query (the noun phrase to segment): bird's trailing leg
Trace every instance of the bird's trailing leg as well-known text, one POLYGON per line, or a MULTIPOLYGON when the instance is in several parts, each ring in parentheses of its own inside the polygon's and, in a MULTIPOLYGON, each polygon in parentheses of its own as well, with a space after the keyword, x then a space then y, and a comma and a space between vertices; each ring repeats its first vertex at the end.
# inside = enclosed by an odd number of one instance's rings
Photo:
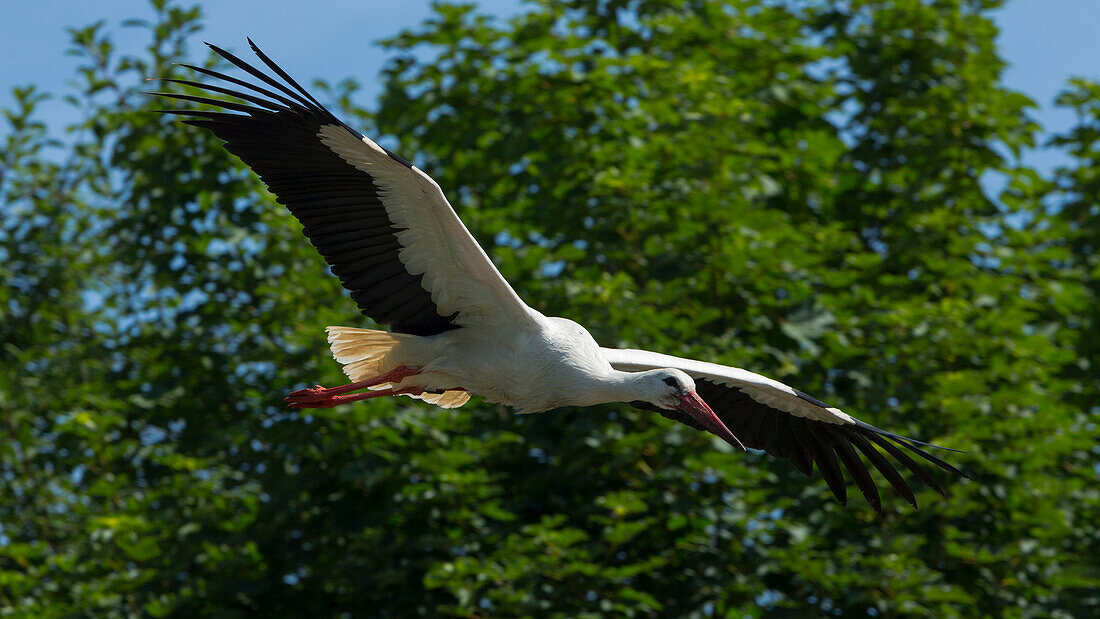
POLYGON ((412 368, 405 366, 400 366, 380 376, 353 382, 339 387, 326 388, 319 385, 313 388, 302 389, 289 393, 284 400, 293 408, 329 408, 343 403, 376 397, 422 392, 418 387, 410 387, 397 390, 389 389, 373 391, 348 396, 342 395, 386 383, 396 384, 408 377, 419 373, 422 368, 412 368))
POLYGON ((329 396, 321 400, 300 401, 291 401, 290 395, 286 398, 291 408, 331 408, 338 405, 371 398, 409 394, 416 396, 425 392, 422 388, 413 386, 399 389, 387 389, 357 393, 346 395, 337 395, 329 396))

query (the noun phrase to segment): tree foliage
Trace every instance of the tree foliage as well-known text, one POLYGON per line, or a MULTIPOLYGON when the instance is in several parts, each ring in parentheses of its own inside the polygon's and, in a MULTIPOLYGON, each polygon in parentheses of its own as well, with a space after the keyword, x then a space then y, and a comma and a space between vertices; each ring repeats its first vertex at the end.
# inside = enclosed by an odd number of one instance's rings
POLYGON ((891 496, 881 517, 863 505, 835 505, 824 483, 756 454, 731 453, 721 442, 648 413, 617 405, 526 416, 479 402, 450 412, 407 401, 379 402, 304 415, 283 408, 282 394, 299 386, 343 380, 324 350, 323 326, 364 322, 342 293, 291 217, 213 137, 153 112, 163 104, 139 95, 145 77, 183 77, 186 43, 202 25, 199 11, 157 1, 144 50, 117 50, 104 23, 71 31, 81 89, 67 98, 86 114, 68 138, 36 119, 37 89, 17 88, 0 162, 0 360, 0 427, 0 607, 6 614, 47 616, 280 615, 644 616, 816 614, 1082 616, 1099 611, 1098 362, 1100 85, 1075 79, 1058 102, 1079 112, 1077 126, 1053 140, 1074 162, 1047 178, 1019 161, 1042 130, 1028 115, 1034 103, 1001 85, 991 0, 881 1, 538 0, 512 20, 495 22, 466 5, 438 4, 433 19, 384 43, 394 52, 377 105, 359 107, 353 81, 316 87, 344 115, 429 171, 520 294, 538 310, 579 320, 605 345, 638 346, 746 367, 796 385, 880 427, 968 451, 951 455, 974 479, 951 481, 949 498, 921 492, 918 512, 891 496))

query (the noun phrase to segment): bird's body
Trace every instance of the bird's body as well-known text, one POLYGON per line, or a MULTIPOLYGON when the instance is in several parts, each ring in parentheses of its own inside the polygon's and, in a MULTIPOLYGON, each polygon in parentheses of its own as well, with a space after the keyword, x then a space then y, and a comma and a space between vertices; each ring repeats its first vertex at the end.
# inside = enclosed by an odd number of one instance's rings
POLYGON ((511 406, 522 412, 540 412, 564 406, 586 406, 618 400, 611 397, 619 383, 610 365, 600 354, 599 345, 581 325, 564 318, 543 316, 532 310, 532 321, 518 329, 509 329, 506 333, 474 332, 467 336, 458 333, 442 335, 455 338, 454 356, 445 363, 448 372, 465 381, 470 391, 490 401, 511 406))
POLYGON ((258 174, 276 196, 304 226, 303 230, 363 313, 391 331, 338 327, 327 328, 332 353, 352 382, 340 387, 301 389, 286 396, 293 408, 326 407, 384 395, 406 395, 448 408, 463 405, 473 394, 529 414, 561 407, 625 402, 714 434, 734 446, 760 449, 789 461, 808 475, 816 465, 839 501, 847 498, 840 464, 846 467, 872 507, 880 508, 877 490, 860 453, 911 503, 917 504, 910 488, 885 455, 889 456, 942 495, 940 484, 905 451, 959 475, 960 471, 919 447, 922 443, 880 430, 784 384, 742 369, 643 351, 601 348, 584 327, 566 318, 547 317, 523 303, 456 215, 439 186, 421 170, 355 131, 334 116, 252 44, 255 53, 282 82, 213 45, 216 52, 266 85, 260 86, 201 67, 189 68, 246 89, 240 90, 180 80, 167 80, 241 99, 249 104, 185 94, 158 93, 238 112, 199 110, 171 111, 193 117, 186 123, 209 129, 258 174))
MULTIPOLYGON (((490 402, 507 405, 523 413, 541 412, 566 406, 585 406, 636 399, 638 391, 633 382, 638 373, 615 370, 603 354, 601 348, 584 327, 566 318, 545 316, 532 309, 529 322, 517 328, 499 330, 473 327, 451 330, 433 336, 398 336, 382 361, 370 371, 375 375, 386 374, 400 367, 420 369, 398 382, 378 384, 375 388, 417 388, 429 393, 461 390, 490 402)), ((347 333, 345 341, 351 342, 366 330, 331 328, 330 332, 347 333)), ((341 360, 350 365, 359 360, 356 356, 342 356, 341 360)))

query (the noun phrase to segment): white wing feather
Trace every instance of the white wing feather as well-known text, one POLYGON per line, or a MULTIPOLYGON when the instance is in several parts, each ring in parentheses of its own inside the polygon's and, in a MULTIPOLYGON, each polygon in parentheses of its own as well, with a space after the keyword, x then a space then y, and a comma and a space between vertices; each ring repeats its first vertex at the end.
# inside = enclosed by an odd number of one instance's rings
POLYGON ((422 281, 443 316, 459 313, 455 322, 462 326, 511 324, 532 319, 531 309, 520 299, 461 221, 434 180, 414 166, 409 168, 395 160, 369 138, 357 138, 344 128, 336 125, 325 125, 318 134, 321 141, 351 165, 371 176, 387 214, 398 232, 397 236, 402 247, 399 258, 411 275, 423 275, 422 281))
POLYGON ((791 387, 769 378, 742 369, 642 350, 600 348, 603 355, 614 368, 623 371, 642 371, 665 368, 677 368, 696 379, 705 379, 724 386, 737 388, 759 403, 796 416, 834 424, 855 424, 855 419, 834 407, 820 406, 804 399, 791 387))

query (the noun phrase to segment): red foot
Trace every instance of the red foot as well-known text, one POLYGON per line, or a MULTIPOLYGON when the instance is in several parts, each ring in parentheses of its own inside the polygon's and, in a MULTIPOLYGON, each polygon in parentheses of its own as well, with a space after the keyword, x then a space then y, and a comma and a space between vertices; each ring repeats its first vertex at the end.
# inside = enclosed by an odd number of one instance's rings
POLYGON ((328 390, 320 385, 317 385, 313 388, 308 388, 295 391, 288 394, 285 399, 288 403, 297 404, 312 402, 320 402, 332 396, 328 390))

